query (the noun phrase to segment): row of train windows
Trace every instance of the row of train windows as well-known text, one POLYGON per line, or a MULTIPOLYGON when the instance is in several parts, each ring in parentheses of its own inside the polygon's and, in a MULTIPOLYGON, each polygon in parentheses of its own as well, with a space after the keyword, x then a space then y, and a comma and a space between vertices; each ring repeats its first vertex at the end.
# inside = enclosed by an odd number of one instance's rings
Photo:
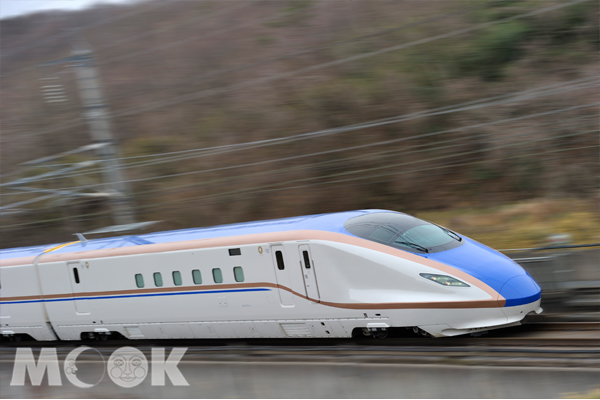
MULTIPOLYGON (((223 275, 220 268, 211 269, 214 283, 223 283, 223 275)), ((244 282, 244 275, 242 267, 233 267, 234 278, 236 282, 244 282)), ((183 285, 181 273, 180 271, 173 271, 172 274, 173 284, 178 286, 183 285)), ((202 284, 202 278, 200 270, 196 269, 191 271, 192 273, 192 279, 194 284, 202 284)), ((162 273, 156 271, 153 275, 154 283, 156 287, 163 287, 162 273)), ((142 288, 145 286, 143 274, 136 274, 135 277, 136 284, 138 288, 142 288)))

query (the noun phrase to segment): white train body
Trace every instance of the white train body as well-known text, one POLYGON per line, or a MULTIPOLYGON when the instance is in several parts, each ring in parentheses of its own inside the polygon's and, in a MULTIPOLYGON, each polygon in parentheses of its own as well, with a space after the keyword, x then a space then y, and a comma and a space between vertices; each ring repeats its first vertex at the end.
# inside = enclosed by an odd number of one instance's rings
POLYGON ((515 325, 531 311, 540 311, 540 288, 517 264, 463 236, 457 248, 438 252, 408 251, 368 238, 360 238, 344 229, 344 223, 354 217, 378 215, 417 219, 402 214, 380 211, 351 212, 193 230, 177 231, 70 243, 43 250, 38 247, 2 250, 0 265, 0 319, 2 336, 27 334, 37 340, 80 340, 82 336, 118 333, 129 339, 184 338, 350 337, 356 328, 375 333, 394 327, 416 327, 435 336, 450 336, 515 325), (468 244, 467 259, 472 253, 473 263, 482 262, 481 268, 490 268, 489 258, 506 270, 500 275, 487 272, 480 276, 460 266, 468 244), (461 262, 443 262, 438 259, 443 252, 455 256, 461 251, 461 262), (464 285, 440 284, 434 277, 447 277, 464 285))

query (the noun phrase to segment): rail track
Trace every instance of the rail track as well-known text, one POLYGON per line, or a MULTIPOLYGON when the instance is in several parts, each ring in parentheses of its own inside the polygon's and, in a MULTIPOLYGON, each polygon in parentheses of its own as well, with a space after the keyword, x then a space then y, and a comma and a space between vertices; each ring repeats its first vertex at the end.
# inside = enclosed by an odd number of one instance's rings
POLYGON ((522 367, 533 366, 583 368, 600 368, 600 348, 586 349, 545 348, 539 349, 504 347, 492 347, 480 346, 467 348, 463 347, 369 346, 336 346, 332 348, 281 347, 276 349, 270 348, 248 348, 232 346, 227 349, 188 349, 187 358, 196 362, 265 362, 312 362, 391 364, 433 364, 484 365, 522 367))
POLYGON ((123 346, 133 346, 145 353, 150 353, 152 347, 188 347, 183 362, 316 362, 394 364, 421 364, 484 365, 514 367, 537 367, 600 368, 600 322, 534 322, 476 337, 432 338, 417 336, 411 331, 397 331, 395 336, 384 339, 361 338, 343 339, 222 339, 200 340, 147 340, 137 341, 121 340, 85 342, 26 342, 6 344, 0 348, 0 355, 10 358, 16 345, 32 347, 56 347, 59 355, 65 356, 74 347, 85 345, 93 347, 107 357, 116 349, 123 346))
POLYGON ((578 322, 525 322, 522 326, 529 329, 542 330, 552 330, 575 331, 585 331, 600 330, 600 322, 584 322, 580 321, 578 322))
POLYGON ((389 337, 382 339, 364 337, 350 338, 309 338, 305 339, 285 338, 266 338, 194 339, 126 340, 51 342, 24 341, 20 342, 2 342, 3 347, 9 346, 54 347, 70 347, 77 345, 85 344, 96 347, 132 346, 137 347, 143 347, 151 345, 172 346, 212 347, 217 348, 225 346, 270 346, 275 348, 293 346, 305 347, 318 346, 380 346, 389 347, 398 346, 457 347, 482 346, 541 347, 567 347, 571 348, 600 347, 600 322, 529 322, 519 326, 481 333, 470 336, 462 336, 442 338, 433 338, 420 336, 409 329, 399 329, 392 331, 389 337))
MULTIPOLYGON (((464 366, 539 367, 554 368, 573 368, 600 369, 600 346, 585 348, 548 347, 538 348, 514 347, 480 345, 468 347, 460 346, 368 346, 345 345, 325 346, 253 346, 232 344, 228 346, 192 347, 187 349, 181 363, 260 363, 265 362, 274 363, 337 363, 382 364, 408 364, 412 365, 437 364, 464 366)), ((104 360, 108 359, 112 352, 121 346, 106 346, 96 348, 103 356, 104 360)), ((0 358, 9 361, 14 357, 15 349, 3 348, 0 351, 0 358)), ((58 356, 63 360, 72 348, 58 348, 58 356)), ((137 348, 149 357, 152 345, 137 348)))

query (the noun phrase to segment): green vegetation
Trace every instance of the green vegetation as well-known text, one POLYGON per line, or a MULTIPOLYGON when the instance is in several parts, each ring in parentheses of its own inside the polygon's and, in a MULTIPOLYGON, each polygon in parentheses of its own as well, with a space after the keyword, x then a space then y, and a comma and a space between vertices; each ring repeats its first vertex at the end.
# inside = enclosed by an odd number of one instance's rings
POLYGON ((523 55, 523 44, 531 36, 531 28, 524 23, 519 21, 512 21, 501 25, 488 28, 485 32, 473 41, 464 54, 458 57, 458 69, 460 74, 464 76, 476 74, 487 80, 499 79, 504 77, 504 67, 509 63, 517 60, 523 55))

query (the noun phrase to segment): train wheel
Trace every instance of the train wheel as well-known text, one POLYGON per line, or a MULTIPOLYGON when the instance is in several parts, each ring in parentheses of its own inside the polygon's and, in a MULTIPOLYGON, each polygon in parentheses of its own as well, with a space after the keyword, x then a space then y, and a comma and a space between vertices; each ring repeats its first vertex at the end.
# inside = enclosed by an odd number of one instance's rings
POLYGON ((376 331, 372 331, 371 334, 373 338, 375 338, 382 339, 387 337, 389 332, 386 330, 378 330, 376 331))

